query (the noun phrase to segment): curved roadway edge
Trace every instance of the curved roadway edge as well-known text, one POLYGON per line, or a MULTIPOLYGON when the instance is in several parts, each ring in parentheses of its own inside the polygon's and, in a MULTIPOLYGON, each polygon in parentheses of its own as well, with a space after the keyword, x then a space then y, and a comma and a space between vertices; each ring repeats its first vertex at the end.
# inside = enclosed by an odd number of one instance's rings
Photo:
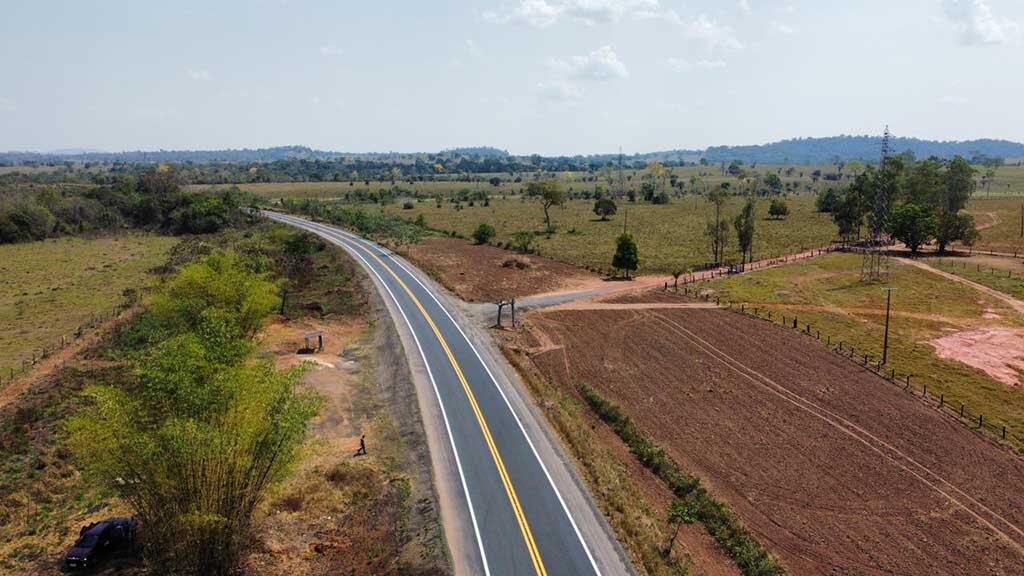
MULTIPOLYGON (((453 320, 472 345, 510 406, 569 514, 599 573, 605 575, 636 574, 625 552, 615 537, 613 531, 590 497, 571 459, 565 454, 560 442, 534 404, 515 370, 508 363, 472 310, 421 271, 393 252, 384 250, 390 259, 422 285, 453 320)), ((427 439, 445 535, 456 574, 476 575, 484 573, 478 527, 474 522, 442 407, 430 378, 428 366, 410 326, 394 299, 387 296, 389 290, 372 270, 366 270, 380 293, 399 335, 412 373, 427 439)), ((264 211, 264 215, 276 221, 305 229, 345 249, 366 269, 368 264, 349 245, 325 234, 324 227, 357 239, 348 231, 288 215, 264 211)), ((517 573, 534 574, 533 570, 497 566, 489 559, 489 572, 493 574, 517 573)), ((472 505, 481 524, 486 523, 491 503, 474 501, 472 505)), ((559 575, 559 558, 544 558, 549 572, 559 575)), ((490 463, 467 463, 463 454, 462 467, 486 465, 490 463)))

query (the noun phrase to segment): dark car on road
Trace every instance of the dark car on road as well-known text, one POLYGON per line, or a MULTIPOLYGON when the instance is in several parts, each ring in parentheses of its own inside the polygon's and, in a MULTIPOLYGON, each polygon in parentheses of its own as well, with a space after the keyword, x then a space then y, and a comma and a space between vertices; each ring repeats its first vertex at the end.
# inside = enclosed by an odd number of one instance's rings
POLYGON ((70 569, 90 569, 97 566, 113 554, 126 552, 135 541, 137 523, 134 519, 122 518, 113 518, 89 524, 81 529, 79 537, 65 555, 64 566, 70 569))

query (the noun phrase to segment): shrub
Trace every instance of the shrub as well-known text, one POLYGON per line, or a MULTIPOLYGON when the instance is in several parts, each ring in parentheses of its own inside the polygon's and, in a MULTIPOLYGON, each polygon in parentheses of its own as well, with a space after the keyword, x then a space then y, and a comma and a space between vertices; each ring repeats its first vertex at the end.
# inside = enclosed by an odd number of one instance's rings
POLYGON ((777 198, 771 200, 768 212, 770 217, 774 219, 783 219, 789 214, 789 210, 788 206, 784 200, 777 198))
POLYGON ((480 223, 473 234, 473 238, 477 244, 484 245, 482 244, 487 244, 496 236, 496 229, 491 225, 487 223, 480 223))

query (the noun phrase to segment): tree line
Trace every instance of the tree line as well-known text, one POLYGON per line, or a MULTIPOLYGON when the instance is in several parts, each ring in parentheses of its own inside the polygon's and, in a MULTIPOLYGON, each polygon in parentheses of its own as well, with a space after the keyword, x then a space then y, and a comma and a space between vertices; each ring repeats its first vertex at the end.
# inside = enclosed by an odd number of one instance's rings
POLYGON ((136 177, 122 177, 107 185, 97 186, 81 192, 64 189, 53 189, 10 192, 0 195, 0 244, 38 240, 47 238, 96 232, 111 232, 127 227, 177 234, 197 234, 218 232, 242 216, 240 209, 251 200, 236 188, 215 192, 186 192, 181 189, 176 174, 170 169, 155 169, 136 177))

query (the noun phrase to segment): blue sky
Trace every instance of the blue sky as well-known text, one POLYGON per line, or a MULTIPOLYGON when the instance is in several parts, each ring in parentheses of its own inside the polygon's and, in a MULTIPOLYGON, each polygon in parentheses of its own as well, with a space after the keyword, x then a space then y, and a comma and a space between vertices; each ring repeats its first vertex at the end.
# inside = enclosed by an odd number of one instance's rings
POLYGON ((74 147, 108 150, 251 147, 297 144, 340 151, 431 151, 454 146, 492 145, 517 153, 568 154, 752 144, 792 137, 878 133, 887 122, 896 135, 939 139, 1000 138, 1023 140, 1024 3, 1016 0, 719 0, 511 0, 491 2, 338 2, 289 0, 190 2, 5 0, 0 12, 0 150, 45 150, 74 147))

